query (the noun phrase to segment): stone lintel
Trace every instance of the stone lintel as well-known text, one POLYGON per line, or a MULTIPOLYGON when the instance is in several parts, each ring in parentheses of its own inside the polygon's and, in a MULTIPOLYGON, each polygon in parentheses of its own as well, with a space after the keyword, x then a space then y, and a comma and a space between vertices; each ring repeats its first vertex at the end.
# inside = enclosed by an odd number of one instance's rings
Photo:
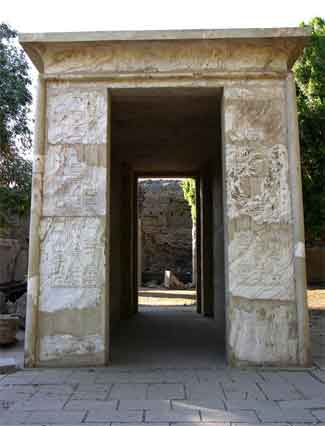
POLYGON ((290 69, 308 41, 311 32, 309 27, 303 28, 276 28, 202 30, 107 32, 38 33, 22 33, 19 37, 20 42, 39 72, 43 73, 88 71, 87 60, 92 64, 91 71, 96 72, 100 71, 121 73, 127 68, 127 72, 184 70, 189 69, 195 70, 214 69, 227 71, 241 69, 248 71, 258 69, 265 70, 265 65, 269 71, 290 69), (252 58, 252 69, 248 68, 244 57, 252 58), (237 60, 238 51, 243 57, 237 60), (272 63, 268 63, 272 56, 272 63))
POLYGON ((37 33, 21 33, 19 39, 21 43, 33 42, 52 43, 64 43, 114 41, 136 41, 185 40, 202 39, 200 40, 217 39, 237 39, 286 38, 290 37, 301 38, 307 38, 311 33, 310 27, 284 27, 282 28, 240 28, 201 30, 202 29, 188 30, 164 30, 142 31, 106 31, 84 32, 59 32, 37 33))

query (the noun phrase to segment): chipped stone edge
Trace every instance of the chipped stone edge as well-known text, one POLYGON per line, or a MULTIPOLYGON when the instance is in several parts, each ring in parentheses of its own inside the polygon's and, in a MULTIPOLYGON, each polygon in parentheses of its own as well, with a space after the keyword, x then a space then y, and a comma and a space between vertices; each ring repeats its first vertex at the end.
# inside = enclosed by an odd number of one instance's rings
POLYGON ((300 156, 299 134, 297 116, 296 89, 292 72, 289 72, 286 81, 286 109, 287 107, 288 144, 289 177, 291 189, 291 199, 293 223, 294 269, 296 292, 297 320, 298 326, 298 360, 300 365, 307 367, 311 365, 310 343, 310 337, 307 298, 307 282, 306 275, 304 221, 300 156))
POLYGON ((38 316, 38 305, 40 281, 39 269, 40 265, 40 241, 39 230, 42 207, 42 187, 44 160, 45 130, 46 126, 45 114, 46 92, 46 83, 40 74, 38 78, 36 116, 35 131, 33 153, 34 159, 33 164, 32 187, 31 213, 30 218, 29 250, 28 281, 25 336, 25 348, 24 363, 25 367, 35 367, 37 363, 38 316))
POLYGON ((223 248, 224 252, 224 269, 225 291, 225 341, 225 348, 227 364, 231 366, 231 358, 230 335, 231 325, 229 316, 230 310, 230 297, 229 287, 230 289, 229 280, 229 252, 228 254, 229 238, 228 232, 229 224, 229 220, 227 206, 227 195, 226 186, 227 180, 226 157, 226 137, 225 133, 226 129, 225 108, 225 102, 226 96, 224 87, 221 100, 221 107, 220 111, 221 115, 221 155, 222 177, 222 191, 223 213, 223 220, 224 244, 223 248))
POLYGON ((304 242, 300 241, 295 244, 295 248, 294 253, 295 257, 298 257, 305 258, 305 246, 304 242))

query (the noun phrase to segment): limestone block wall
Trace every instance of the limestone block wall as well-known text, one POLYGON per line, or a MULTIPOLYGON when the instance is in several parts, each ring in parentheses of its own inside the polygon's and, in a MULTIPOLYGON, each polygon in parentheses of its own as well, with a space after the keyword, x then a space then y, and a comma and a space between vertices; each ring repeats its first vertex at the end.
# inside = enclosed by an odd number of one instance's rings
POLYGON ((188 203, 184 198, 182 189, 180 185, 181 180, 148 180, 139 180, 138 191, 138 215, 141 220, 142 240, 142 273, 144 281, 152 279, 156 279, 161 283, 164 278, 164 270, 172 270, 181 280, 187 280, 191 281, 192 265, 192 222, 190 209, 188 203))
POLYGON ((299 364, 299 341, 298 312, 294 263, 294 233, 292 203, 292 189, 290 181, 288 143, 294 143, 288 138, 287 115, 287 101, 286 80, 272 82, 258 83, 256 88, 252 82, 235 87, 225 88, 223 101, 224 121, 224 159, 225 181, 225 227, 228 294, 228 357, 230 362, 238 364, 299 364))
MULTIPOLYGON (((48 83, 45 104, 46 117, 45 140, 39 141, 44 153, 43 168, 38 185, 42 195, 42 201, 37 200, 40 212, 38 236, 39 240, 39 255, 34 257, 35 269, 39 265, 39 289, 34 301, 38 310, 37 321, 31 324, 31 317, 27 328, 38 337, 34 348, 29 348, 30 343, 27 338, 27 364, 84 365, 104 364, 106 359, 107 335, 105 326, 106 306, 106 227, 107 154, 108 90, 75 85, 48 83), (28 354, 34 350, 36 353, 35 360, 28 360, 28 354), (37 332, 31 330, 31 325, 37 328, 37 332)), ((29 299, 27 320, 31 316, 32 304, 29 299)), ((31 282, 36 277, 30 277, 31 282)), ((34 184, 33 193, 36 193, 34 184)))

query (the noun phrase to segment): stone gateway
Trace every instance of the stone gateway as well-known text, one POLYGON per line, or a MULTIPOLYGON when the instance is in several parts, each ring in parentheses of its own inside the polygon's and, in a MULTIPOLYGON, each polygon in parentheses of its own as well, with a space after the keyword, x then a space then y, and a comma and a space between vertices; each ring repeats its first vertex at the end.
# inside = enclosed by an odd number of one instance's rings
POLYGON ((225 341, 228 364, 237 365, 306 366, 310 364, 302 198, 295 87, 291 68, 311 35, 306 28, 224 30, 21 34, 20 42, 39 72, 36 130, 35 134, 30 239, 25 361, 26 366, 100 366, 110 363, 112 329, 120 319, 129 317, 137 312, 137 179, 152 176, 193 176, 197 181, 198 218, 197 241, 197 292, 199 313, 213 316, 218 330, 215 340, 225 341))

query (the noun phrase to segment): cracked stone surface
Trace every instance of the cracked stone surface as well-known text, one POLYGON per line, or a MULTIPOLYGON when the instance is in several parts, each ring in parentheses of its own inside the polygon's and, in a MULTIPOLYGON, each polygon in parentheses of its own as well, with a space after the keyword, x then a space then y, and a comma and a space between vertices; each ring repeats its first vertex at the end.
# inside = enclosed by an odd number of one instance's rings
MULTIPOLYGON (((174 426, 200 425, 205 426, 234 426, 259 424, 285 426, 316 424, 324 424, 325 400, 325 368, 299 369, 238 369, 226 367, 221 358, 213 365, 208 358, 202 367, 202 352, 194 352, 187 346, 189 354, 184 355, 183 348, 187 338, 193 341, 189 329, 200 329, 195 343, 204 346, 203 329, 207 330, 213 322, 198 317, 198 323, 189 321, 191 310, 187 314, 181 310, 182 322, 190 327, 185 329, 178 350, 167 326, 165 334, 159 333, 156 340, 140 333, 142 321, 131 321, 133 326, 124 331, 125 341, 120 344, 122 350, 129 344, 130 335, 134 335, 137 328, 137 341, 143 358, 145 353, 152 357, 157 357, 157 349, 150 352, 158 340, 162 340, 167 349, 163 352, 163 346, 158 348, 160 358, 165 362, 164 366, 153 366, 153 360, 135 364, 126 363, 105 368, 28 369, 0 375, 0 425, 14 425, 23 424, 33 426, 40 425, 47 426, 58 424, 69 426, 84 425, 118 425, 133 426, 137 425, 174 426), (182 364, 166 365, 165 355, 169 351, 172 356, 182 351, 182 364), (184 366, 188 357, 196 361, 190 366, 184 366)), ((322 338, 321 329, 324 318, 320 313, 311 312, 311 328, 314 338, 322 338)), ((178 322, 174 321, 175 339, 180 340, 180 316, 178 322)), ((325 353, 316 352, 316 361, 325 360, 325 353)), ((142 324, 148 324, 150 309, 147 314, 143 313, 142 324)), ((150 324, 158 325, 158 319, 151 314, 150 324)), ((137 356, 137 348, 134 348, 133 359, 137 356)), ((165 325, 168 318, 165 314, 163 320, 165 325)), ((322 341, 318 339, 318 345, 322 346, 322 341)))
POLYGON ((223 368, 145 368, 131 369, 114 367, 90 369, 39 369, 19 371, 13 374, 0 376, 0 425, 40 425, 47 426, 58 424, 67 426, 92 424, 113 425, 122 423, 129 426, 143 424, 160 426, 190 424, 214 425, 265 424, 289 425, 320 424, 324 422, 325 404, 325 383, 324 370, 318 369, 291 371, 275 370, 250 370, 223 368), (201 399, 191 398, 190 389, 206 389, 206 397, 201 399))

